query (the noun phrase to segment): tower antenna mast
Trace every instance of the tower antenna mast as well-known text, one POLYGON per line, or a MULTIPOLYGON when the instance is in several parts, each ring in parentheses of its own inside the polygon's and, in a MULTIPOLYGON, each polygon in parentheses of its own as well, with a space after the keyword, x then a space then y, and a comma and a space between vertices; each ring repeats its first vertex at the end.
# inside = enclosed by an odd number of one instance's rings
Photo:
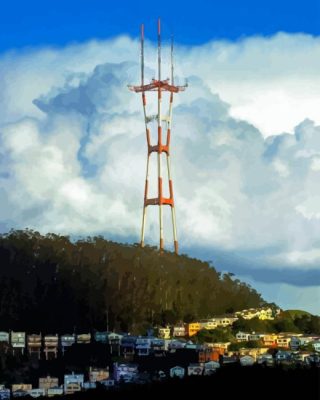
POLYGON ((161 22, 158 18, 157 32, 158 42, 158 74, 157 79, 152 79, 149 83, 145 84, 144 79, 144 24, 141 25, 141 84, 137 86, 129 85, 129 90, 142 94, 142 102, 144 115, 147 145, 147 154, 146 175, 144 196, 141 235, 141 247, 144 247, 145 241, 145 229, 146 223, 147 207, 151 205, 155 205, 159 207, 159 242, 160 252, 163 252, 164 246, 163 206, 168 205, 171 209, 171 215, 173 232, 174 246, 175 253, 178 254, 178 246, 175 207, 173 192, 173 182, 171 173, 170 150, 171 125, 172 119, 173 94, 178 93, 185 90, 187 85, 181 86, 174 85, 173 43, 173 37, 171 37, 170 62, 171 68, 171 79, 162 79, 161 74, 161 22), (158 190, 158 194, 156 198, 148 198, 149 184, 149 170, 150 158, 152 153, 157 153, 157 164, 158 180, 157 184, 158 190), (157 113, 154 117, 147 114, 147 103, 146 92, 157 92, 157 113), (163 152, 166 156, 167 182, 169 189, 169 197, 163 197, 163 173, 162 158, 163 152), (157 120, 157 145, 151 145, 151 140, 149 124, 152 120, 157 120), (162 93, 169 93, 169 106, 166 114, 162 114, 162 93), (166 141, 163 143, 163 128, 166 129, 166 141))

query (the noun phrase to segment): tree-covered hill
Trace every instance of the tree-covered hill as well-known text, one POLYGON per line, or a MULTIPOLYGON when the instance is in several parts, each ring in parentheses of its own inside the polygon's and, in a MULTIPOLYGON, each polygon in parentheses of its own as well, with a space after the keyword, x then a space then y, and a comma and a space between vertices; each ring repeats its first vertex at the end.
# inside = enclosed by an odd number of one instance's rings
POLYGON ((260 295, 248 285, 233 278, 231 274, 220 274, 210 263, 167 252, 161 255, 152 247, 141 248, 137 245, 122 244, 108 241, 100 237, 92 237, 74 242, 67 237, 53 234, 42 235, 30 230, 12 232, 0 236, 0 329, 20 329, 36 332, 65 332, 74 330, 105 329, 116 329, 142 332, 145 328, 158 324, 172 323, 182 320, 190 320, 242 309, 261 306, 264 302, 260 295))

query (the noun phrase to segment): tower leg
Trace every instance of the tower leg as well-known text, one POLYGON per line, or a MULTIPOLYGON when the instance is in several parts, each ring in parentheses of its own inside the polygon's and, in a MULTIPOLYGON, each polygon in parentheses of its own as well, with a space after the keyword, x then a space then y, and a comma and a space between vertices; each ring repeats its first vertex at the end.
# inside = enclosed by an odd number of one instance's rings
MULTIPOLYGON (((162 198, 162 152, 161 148, 162 144, 162 134, 161 111, 161 89, 159 85, 158 90, 158 116, 157 114, 158 120, 158 147, 159 145, 158 154, 158 189, 159 211, 160 238, 160 252, 162 252, 164 248, 164 242, 163 221, 162 198)), ((160 19, 158 19, 158 81, 161 82, 161 28, 160 19)))
POLYGON ((178 242, 177 237, 176 222, 175 209, 174 204, 171 208, 172 223, 173 227, 174 241, 174 249, 176 254, 178 254, 178 242))
POLYGON ((150 156, 149 152, 147 157, 146 174, 145 188, 144 199, 143 215, 142 219, 141 238, 141 247, 144 247, 145 227, 146 223, 146 219, 147 207, 146 202, 148 194, 148 190, 149 174, 149 164, 150 156))
POLYGON ((178 243, 177 234, 176 219, 174 201, 173 192, 173 188, 171 172, 170 160, 170 156, 171 155, 167 154, 167 165, 168 177, 169 185, 170 197, 172 200, 171 210, 172 224, 173 229, 174 247, 175 253, 178 254, 178 243))
POLYGON ((159 209, 159 217, 160 237, 160 252, 162 252, 164 248, 164 240, 163 221, 163 211, 161 202, 162 196, 162 164, 161 160, 162 154, 161 152, 158 152, 158 189, 159 209))

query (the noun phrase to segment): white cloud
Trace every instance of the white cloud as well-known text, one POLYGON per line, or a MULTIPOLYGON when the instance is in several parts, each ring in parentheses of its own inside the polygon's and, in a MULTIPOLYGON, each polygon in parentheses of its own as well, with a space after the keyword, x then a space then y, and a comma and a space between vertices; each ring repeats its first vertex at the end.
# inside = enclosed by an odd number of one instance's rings
MULTIPOLYGON (((319 182, 320 132, 318 112, 320 97, 320 79, 317 74, 320 67, 320 40, 309 36, 280 34, 270 38, 250 38, 234 43, 215 42, 199 47, 177 49, 177 75, 189 77, 189 90, 176 97, 172 143, 172 158, 179 236, 182 247, 197 246, 232 253, 255 254, 253 269, 262 267, 312 270, 319 264, 320 190, 319 182), (284 131, 289 133, 270 136, 284 131)), ((140 97, 128 91, 127 84, 138 82, 138 47, 136 41, 124 37, 104 42, 95 42, 58 49, 40 49, 4 55, 0 61, 0 72, 3 78, 0 84, 1 126, 0 198, 2 210, 0 216, 3 224, 71 234, 93 234, 100 233, 138 240, 145 173, 146 149, 140 97)), ((147 235, 153 241, 157 240, 157 212, 150 210, 147 235)), ((156 58, 151 58, 152 45, 148 43, 147 75, 152 76, 156 58)), ((167 241, 172 241, 171 228, 165 230, 167 241)), ((166 222, 170 225, 169 213, 166 209, 166 222)), ((155 163, 150 175, 155 177, 155 163)))

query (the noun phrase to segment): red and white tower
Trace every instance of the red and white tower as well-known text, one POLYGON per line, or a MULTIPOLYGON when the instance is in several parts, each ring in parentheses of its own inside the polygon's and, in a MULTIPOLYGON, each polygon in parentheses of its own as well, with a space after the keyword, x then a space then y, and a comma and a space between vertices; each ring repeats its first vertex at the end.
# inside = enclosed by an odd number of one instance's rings
POLYGON ((171 79, 162 80, 161 73, 161 27, 159 18, 158 23, 158 74, 157 79, 152 79, 151 82, 145 84, 144 79, 144 25, 141 25, 141 85, 137 86, 129 86, 129 89, 137 93, 141 93, 144 114, 147 144, 147 161, 143 211, 141 235, 141 247, 144 246, 145 229, 146 223, 147 207, 151 205, 155 205, 159 207, 160 253, 164 248, 163 210, 163 206, 168 205, 171 209, 171 214, 173 231, 174 245, 175 252, 178 253, 178 245, 173 187, 170 164, 170 142, 172 115, 173 94, 185 90, 186 86, 174 86, 173 48, 173 39, 171 42, 171 79), (149 169, 150 157, 152 153, 157 153, 158 190, 158 194, 156 198, 148 198, 149 180, 149 169), (146 92, 155 92, 157 95, 157 113, 154 117, 147 114, 147 101, 146 92), (166 154, 166 163, 169 191, 169 198, 163 196, 163 180, 162 153, 166 154), (150 122, 155 119, 157 120, 157 136, 158 138, 156 146, 151 144, 150 122), (166 115, 162 111, 162 93, 167 91, 169 95, 169 105, 166 115), (163 143, 163 130, 166 130, 166 141, 163 143))

